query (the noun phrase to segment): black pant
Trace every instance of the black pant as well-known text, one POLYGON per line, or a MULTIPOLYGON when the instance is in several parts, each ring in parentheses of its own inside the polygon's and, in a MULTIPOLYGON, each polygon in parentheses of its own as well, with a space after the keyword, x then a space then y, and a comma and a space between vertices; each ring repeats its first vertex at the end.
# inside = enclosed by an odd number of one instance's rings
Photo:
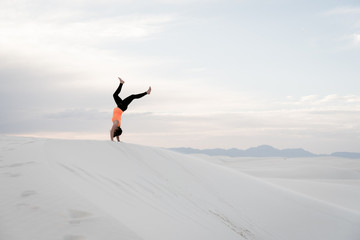
POLYGON ((142 93, 138 94, 135 94, 131 95, 123 100, 118 96, 121 90, 123 84, 121 82, 120 84, 116 91, 114 92, 113 97, 117 105, 122 111, 126 111, 126 108, 127 110, 129 104, 135 99, 138 99, 148 94, 147 93, 147 92, 142 93))

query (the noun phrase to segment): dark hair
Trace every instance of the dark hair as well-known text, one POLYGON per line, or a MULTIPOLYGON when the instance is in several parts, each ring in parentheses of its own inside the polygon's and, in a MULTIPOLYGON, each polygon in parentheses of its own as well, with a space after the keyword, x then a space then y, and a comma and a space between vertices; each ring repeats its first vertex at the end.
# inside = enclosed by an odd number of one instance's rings
POLYGON ((115 131, 114 133, 114 137, 119 136, 122 134, 122 130, 119 126, 115 131))

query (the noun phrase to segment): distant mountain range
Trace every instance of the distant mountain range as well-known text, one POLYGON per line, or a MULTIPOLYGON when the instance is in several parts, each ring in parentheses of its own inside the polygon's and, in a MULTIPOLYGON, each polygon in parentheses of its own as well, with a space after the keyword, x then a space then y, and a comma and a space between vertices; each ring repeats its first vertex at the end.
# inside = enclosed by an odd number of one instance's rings
POLYGON ((319 155, 320 154, 315 154, 300 148, 292 149, 286 149, 280 150, 268 145, 261 145, 261 146, 250 148, 246 150, 236 149, 238 148, 226 149, 203 149, 203 150, 191 148, 171 148, 169 149, 180 153, 191 154, 203 154, 213 156, 219 156, 242 157, 284 157, 288 158, 305 157, 313 157, 330 156, 348 158, 360 158, 360 153, 348 152, 337 152, 327 155, 323 154, 319 155))

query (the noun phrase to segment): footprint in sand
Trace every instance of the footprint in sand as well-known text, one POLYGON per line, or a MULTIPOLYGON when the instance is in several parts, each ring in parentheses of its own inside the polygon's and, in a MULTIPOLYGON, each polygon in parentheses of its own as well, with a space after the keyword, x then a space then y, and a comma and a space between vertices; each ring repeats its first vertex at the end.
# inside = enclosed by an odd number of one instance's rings
POLYGON ((26 197, 33 196, 31 195, 35 195, 38 193, 36 191, 28 190, 29 191, 24 191, 21 195, 21 197, 25 198, 26 197))
POLYGON ((15 163, 13 164, 0 166, 0 168, 13 168, 20 167, 26 165, 30 165, 36 163, 33 161, 28 161, 30 162, 19 163, 15 163))
POLYGON ((21 174, 16 174, 8 172, 2 174, 6 175, 4 176, 12 177, 12 178, 21 176, 21 174))
POLYGON ((65 235, 67 236, 63 236, 63 240, 86 240, 86 237, 79 235, 65 235))
POLYGON ((83 220, 85 220, 92 216, 92 213, 91 213, 84 211, 73 209, 69 209, 69 214, 72 219, 68 222, 72 224, 76 224, 80 223, 83 220))
POLYGON ((32 205, 25 203, 20 203, 16 205, 18 209, 19 208, 22 208, 31 209, 36 211, 40 209, 40 207, 38 206, 32 205))

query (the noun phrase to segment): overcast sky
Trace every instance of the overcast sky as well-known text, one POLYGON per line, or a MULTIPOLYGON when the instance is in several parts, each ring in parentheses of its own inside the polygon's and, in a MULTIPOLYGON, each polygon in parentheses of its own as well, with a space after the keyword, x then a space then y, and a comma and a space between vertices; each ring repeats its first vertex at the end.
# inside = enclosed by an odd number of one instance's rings
POLYGON ((143 92, 151 85, 153 89, 152 94, 132 103, 123 116, 122 124, 123 132, 122 141, 164 147, 227 148, 235 147, 243 149, 263 144, 268 144, 278 148, 303 148, 316 153, 328 153, 338 151, 360 151, 360 5, 359 1, 307 0, 289 1, 281 0, 146 0, 141 1, 125 0, 17 0, 0 0, 0 108, 1 112, 0 133, 5 134, 67 138, 108 139, 114 103, 112 95, 119 83, 117 76, 121 76, 126 82, 120 96, 143 92))

